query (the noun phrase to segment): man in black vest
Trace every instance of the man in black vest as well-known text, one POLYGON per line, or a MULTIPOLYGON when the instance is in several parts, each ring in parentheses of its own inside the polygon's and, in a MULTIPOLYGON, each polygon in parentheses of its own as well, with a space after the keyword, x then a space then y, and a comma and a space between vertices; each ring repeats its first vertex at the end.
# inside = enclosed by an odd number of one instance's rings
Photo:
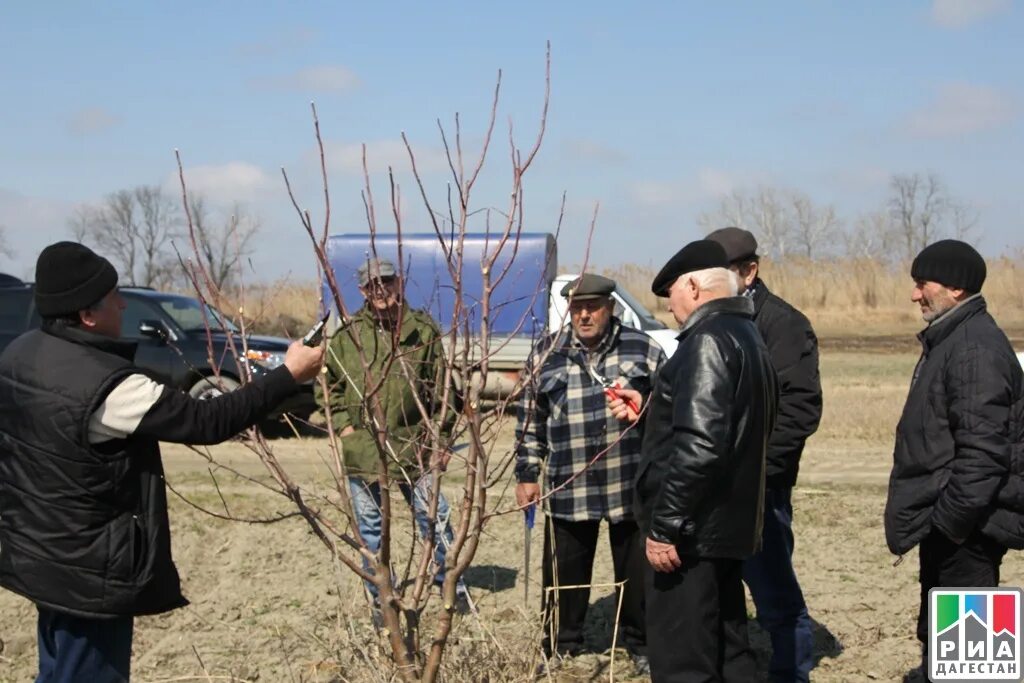
POLYGON ((768 675, 773 683, 806 683, 814 664, 814 645, 811 619, 792 562, 794 547, 791 494, 797 479, 799 464, 806 440, 817 430, 822 412, 822 392, 819 374, 818 342, 809 320, 797 309, 770 291, 760 277, 756 238, 748 231, 732 226, 711 232, 706 238, 723 245, 732 271, 740 278, 740 291, 754 303, 754 321, 766 345, 779 381, 778 419, 767 444, 764 525, 761 549, 743 563, 743 576, 755 604, 758 623, 770 634, 773 649, 768 675))
POLYGON ((165 612, 186 605, 172 558, 165 488, 158 440, 198 444, 217 444, 262 419, 300 383, 314 378, 322 365, 323 349, 292 344, 281 367, 231 393, 204 402, 151 380, 133 365, 134 344, 119 341, 124 303, 117 289, 117 274, 111 263, 77 242, 59 242, 42 250, 36 265, 35 301, 43 326, 16 338, 0 356, 0 585, 33 601, 38 609, 39 682, 111 683, 129 680, 134 616, 165 612))

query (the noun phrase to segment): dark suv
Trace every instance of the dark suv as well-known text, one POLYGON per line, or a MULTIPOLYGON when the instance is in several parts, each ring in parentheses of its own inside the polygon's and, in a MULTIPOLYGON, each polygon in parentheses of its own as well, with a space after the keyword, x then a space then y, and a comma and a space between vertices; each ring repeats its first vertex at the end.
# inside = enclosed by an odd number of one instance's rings
MULTIPOLYGON (((135 363, 155 380, 178 388, 197 398, 204 399, 238 387, 244 366, 256 377, 282 364, 289 341, 283 338, 247 335, 247 351, 243 351, 241 335, 232 323, 210 306, 205 306, 205 323, 203 304, 191 297, 134 287, 121 287, 120 292, 126 304, 123 314, 122 338, 137 343, 135 363), (210 331, 214 363, 220 367, 220 387, 216 382, 210 360, 207 325, 210 331), (227 331, 231 331, 235 347, 242 360, 236 362, 229 346, 227 331)), ((34 307, 33 286, 4 275, 0 280, 0 351, 24 331, 39 327, 41 320, 34 307)), ((307 384, 277 409, 277 415, 290 411, 305 419, 314 408, 311 384, 307 384)))

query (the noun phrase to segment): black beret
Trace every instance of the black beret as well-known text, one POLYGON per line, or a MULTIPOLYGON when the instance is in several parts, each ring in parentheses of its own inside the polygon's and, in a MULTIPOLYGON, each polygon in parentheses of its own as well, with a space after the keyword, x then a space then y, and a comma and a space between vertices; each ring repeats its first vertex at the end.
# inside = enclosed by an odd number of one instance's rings
POLYGON ((984 258, 970 245, 959 240, 948 239, 938 241, 925 247, 912 262, 911 275, 916 280, 937 282, 947 287, 962 289, 972 294, 980 292, 987 275, 987 270, 984 258))
POLYGON ((567 298, 571 297, 575 300, 584 300, 610 296, 616 288, 616 282, 606 277, 590 273, 586 273, 563 286, 560 292, 562 296, 567 298))
POLYGON ((707 235, 706 239, 716 241, 724 247, 728 261, 733 263, 757 258, 757 242, 754 236, 750 231, 736 227, 726 227, 714 231, 707 235))
POLYGON ((725 250, 721 244, 716 241, 706 239, 690 242, 669 259, 654 279, 651 288, 652 292, 659 297, 664 297, 668 295, 667 291, 679 276, 688 273, 715 267, 728 268, 729 262, 725 250))
POLYGON ((99 301, 116 287, 118 279, 117 271, 110 262, 87 247, 77 242, 63 241, 48 245, 39 255, 36 266, 34 295, 38 312, 43 317, 55 317, 72 314, 89 307, 99 301))

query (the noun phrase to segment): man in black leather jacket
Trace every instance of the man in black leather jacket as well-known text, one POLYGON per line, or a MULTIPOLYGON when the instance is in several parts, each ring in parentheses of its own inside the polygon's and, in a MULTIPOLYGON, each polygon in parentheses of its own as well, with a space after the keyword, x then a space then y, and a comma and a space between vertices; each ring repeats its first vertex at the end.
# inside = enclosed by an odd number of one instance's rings
MULTIPOLYGON (((745 602, 741 577, 743 560, 754 553, 761 542, 766 443, 774 425, 777 399, 776 377, 765 346, 753 322, 753 302, 737 295, 738 285, 721 244, 701 239, 686 246, 665 265, 652 284, 654 294, 669 298, 669 307, 681 327, 678 349, 658 373, 647 411, 641 461, 636 483, 637 520, 645 535, 649 568, 646 579, 647 628, 652 680, 656 683, 700 681, 752 681, 756 667, 747 639, 745 602)), ((613 406, 623 416, 628 411, 621 406, 613 406)))
POLYGON ((772 648, 769 676, 772 683, 806 683, 814 666, 814 645, 812 623, 792 561, 794 548, 792 494, 806 440, 817 430, 822 412, 822 392, 819 373, 818 342, 809 320, 797 309, 770 291, 760 278, 756 239, 749 231, 735 227, 725 227, 710 233, 706 238, 720 243, 725 249, 731 270, 739 276, 742 293, 754 302, 754 321, 767 347, 779 384, 778 416, 767 446, 764 524, 761 549, 744 563, 743 576, 755 605, 758 622, 771 636, 772 648))
POLYGON ((129 680, 134 616, 164 612, 186 605, 173 559, 159 441, 204 444, 220 443, 264 417, 301 383, 316 377, 322 363, 323 349, 291 344, 282 366, 228 394, 204 402, 152 380, 133 365, 135 345, 119 341, 124 303, 117 289, 117 274, 111 263, 77 242, 61 242, 45 247, 36 264, 35 302, 43 321, 42 327, 19 336, 0 355, 0 585, 31 600, 38 608, 39 683, 78 681, 117 683, 129 680))
POLYGON ((932 587, 998 587, 1000 565, 1007 548, 1024 549, 1024 496, 1024 375, 1007 338, 988 312, 981 290, 986 274, 985 260, 968 244, 954 240, 943 240, 924 247, 910 268, 914 283, 910 299, 919 306, 927 327, 918 335, 923 348, 896 433, 894 460, 884 518, 886 538, 890 551, 901 556, 919 544, 921 599, 916 632, 923 645, 923 668, 927 668, 928 593, 932 587))

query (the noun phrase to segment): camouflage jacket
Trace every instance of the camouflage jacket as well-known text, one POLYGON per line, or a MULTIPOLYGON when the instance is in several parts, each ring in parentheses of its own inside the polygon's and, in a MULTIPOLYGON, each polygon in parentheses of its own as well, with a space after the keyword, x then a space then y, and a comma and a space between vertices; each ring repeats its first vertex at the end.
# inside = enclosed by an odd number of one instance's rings
MULTIPOLYGON (((419 476, 419 466, 428 467, 429 453, 422 448, 429 434, 420 405, 424 407, 431 420, 442 419, 438 414, 441 396, 435 389, 443 377, 444 368, 442 342, 438 327, 428 313, 406 307, 402 311, 400 328, 395 330, 381 322, 364 306, 348 319, 333 335, 328 344, 325 364, 331 419, 336 433, 350 426, 356 431, 340 441, 349 475, 375 479, 378 473, 380 451, 375 441, 376 427, 372 418, 372 401, 364 400, 368 392, 375 392, 383 412, 383 423, 378 427, 387 433, 387 459, 391 476, 404 478, 402 471, 413 481, 419 476), (362 349, 365 366, 356 341, 362 349)), ((439 428, 445 438, 454 419, 455 396, 451 391, 450 407, 439 428)), ((326 399, 318 383, 315 392, 318 405, 324 408, 326 399)))

